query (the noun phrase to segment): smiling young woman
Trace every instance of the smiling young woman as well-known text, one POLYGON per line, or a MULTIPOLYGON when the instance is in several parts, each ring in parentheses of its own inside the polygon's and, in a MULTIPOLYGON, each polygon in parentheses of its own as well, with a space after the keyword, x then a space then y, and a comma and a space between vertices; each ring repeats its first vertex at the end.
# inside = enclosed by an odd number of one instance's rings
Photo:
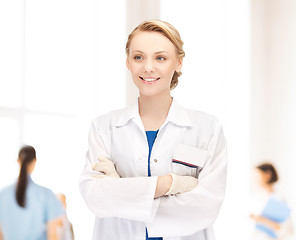
POLYGON ((80 191, 87 205, 96 214, 96 220, 93 239, 131 239, 135 240, 152 239, 197 240, 214 240, 212 225, 216 218, 224 198, 226 173, 226 145, 222 127, 216 118, 208 114, 183 108, 171 95, 171 90, 177 86, 185 54, 183 48, 183 43, 178 31, 169 23, 158 20, 152 20, 141 23, 129 36, 126 45, 126 51, 127 57, 126 64, 131 73, 134 83, 139 91, 139 97, 133 106, 124 109, 111 112, 94 120, 91 126, 89 138, 89 148, 86 159, 86 164, 80 180, 80 191))
POLYGON ((138 32, 131 41, 127 58, 127 66, 131 73, 135 84, 139 90, 140 98, 143 97, 170 97, 171 83, 172 78, 175 72, 180 72, 182 65, 183 57, 179 58, 176 53, 175 47, 171 41, 161 34, 156 32, 138 32))

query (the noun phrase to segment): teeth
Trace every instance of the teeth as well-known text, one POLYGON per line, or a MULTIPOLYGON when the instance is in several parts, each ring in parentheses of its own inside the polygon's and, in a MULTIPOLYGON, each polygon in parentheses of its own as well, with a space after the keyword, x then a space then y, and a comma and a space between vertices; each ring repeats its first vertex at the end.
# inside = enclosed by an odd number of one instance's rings
POLYGON ((159 79, 160 78, 144 78, 140 77, 141 79, 149 82, 155 81, 159 79))
POLYGON ((151 82, 156 80, 158 79, 150 79, 144 78, 145 81, 147 81, 151 82))

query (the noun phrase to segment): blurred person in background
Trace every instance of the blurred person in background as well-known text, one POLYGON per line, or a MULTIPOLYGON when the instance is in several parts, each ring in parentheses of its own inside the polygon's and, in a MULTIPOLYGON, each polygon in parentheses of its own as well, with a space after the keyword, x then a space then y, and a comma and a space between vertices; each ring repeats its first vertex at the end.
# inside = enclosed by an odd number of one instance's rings
MULTIPOLYGON (((226 143, 221 124, 214 116, 201 112, 187 109, 180 105, 171 95, 171 90, 177 86, 185 54, 183 50, 183 42, 178 32, 171 24, 158 20, 149 20, 140 24, 129 36, 126 45, 126 51, 127 57, 126 64, 131 73, 134 83, 139 91, 139 96, 135 101, 134 105, 99 117, 93 121, 89 136, 89 150, 87 154, 85 168, 81 175, 80 190, 88 207, 95 213, 96 217, 93 236, 93 240, 123 239, 142 240, 146 239, 187 240, 211 240, 215 239, 212 226, 218 214, 224 198, 226 179, 226 143)), ((108 81, 112 81, 112 75, 108 81)))
POLYGON ((36 154, 35 149, 31 146, 25 146, 20 149, 17 162, 20 166, 19 176, 17 182, 3 189, 0 193, 0 237, 2 234, 2 240, 59 240, 57 234, 57 229, 59 218, 63 217, 63 207, 51 190, 37 184, 31 179, 31 175, 34 170, 36 162, 36 154))
POLYGON ((259 165, 254 169, 255 187, 256 187, 254 196, 252 198, 252 210, 250 217, 255 224, 251 237, 251 240, 272 240, 270 239, 284 240, 288 239, 293 233, 290 210, 282 193, 276 190, 275 184, 277 183, 279 178, 276 170, 274 166, 270 163, 264 163, 259 165))
POLYGON ((64 208, 64 213, 63 217, 59 220, 58 231, 59 240, 74 240, 74 236, 73 227, 71 223, 68 219, 67 214, 67 209, 66 196, 63 194, 61 193, 57 195, 57 197, 62 204, 64 208))

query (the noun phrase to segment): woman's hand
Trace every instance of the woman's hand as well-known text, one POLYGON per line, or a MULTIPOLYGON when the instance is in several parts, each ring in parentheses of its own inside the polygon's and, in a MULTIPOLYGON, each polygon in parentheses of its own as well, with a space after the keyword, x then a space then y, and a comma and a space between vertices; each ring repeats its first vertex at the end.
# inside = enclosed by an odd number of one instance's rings
POLYGON ((156 190, 154 198, 157 198, 166 195, 171 195, 178 194, 191 191, 192 190, 197 186, 198 182, 197 178, 195 178, 191 176, 183 176, 172 174, 164 176, 159 176, 158 178, 156 190))
POLYGON ((257 215, 251 214, 250 217, 252 219, 257 223, 259 223, 265 225, 265 226, 270 228, 274 230, 279 230, 281 227, 282 226, 278 223, 262 216, 261 215, 257 215))
POLYGON ((111 177, 120 178, 120 176, 118 174, 112 161, 107 158, 103 157, 99 157, 99 162, 98 162, 93 166, 93 170, 103 173, 105 175, 95 175, 94 177, 100 178, 101 177, 109 176, 111 177))
POLYGON ((172 176, 170 175, 167 175, 163 176, 158 176, 156 189, 155 193, 154 198, 157 198, 165 195, 169 190, 172 184, 173 180, 172 176))
POLYGON ((57 231, 58 225, 59 227, 59 223, 61 220, 61 218, 57 218, 57 219, 52 220, 48 222, 47 223, 47 239, 50 240, 57 240, 59 239, 57 231))

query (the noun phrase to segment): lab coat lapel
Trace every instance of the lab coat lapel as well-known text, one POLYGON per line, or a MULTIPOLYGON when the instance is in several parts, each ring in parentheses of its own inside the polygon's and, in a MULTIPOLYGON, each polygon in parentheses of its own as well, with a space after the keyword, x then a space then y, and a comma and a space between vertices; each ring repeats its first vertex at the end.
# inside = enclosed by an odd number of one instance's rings
POLYGON ((138 99, 134 104, 130 106, 125 109, 123 114, 121 114, 115 124, 116 127, 121 127, 125 125, 130 121, 132 121, 137 125, 140 130, 144 135, 146 138, 145 130, 144 126, 140 117, 139 112, 138 99))
POLYGON ((164 123, 162 127, 166 124, 166 123, 171 122, 176 125, 184 127, 188 127, 192 126, 192 123, 188 115, 188 110, 187 110, 183 107, 173 98, 173 100, 168 114, 167 118, 164 123))
MULTIPOLYGON (((160 130, 169 122, 171 122, 176 125, 184 127, 188 127, 192 126, 192 123, 189 116, 188 117, 188 112, 185 108, 178 104, 178 103, 173 97, 173 100, 167 117, 165 121, 160 128, 160 130)), ((138 99, 137 100, 134 104, 129 107, 125 109, 124 113, 120 115, 118 119, 115 124, 115 126, 120 127, 124 126, 126 124, 131 120, 135 123, 144 135, 145 137, 145 129, 139 114, 139 110, 138 99)))

